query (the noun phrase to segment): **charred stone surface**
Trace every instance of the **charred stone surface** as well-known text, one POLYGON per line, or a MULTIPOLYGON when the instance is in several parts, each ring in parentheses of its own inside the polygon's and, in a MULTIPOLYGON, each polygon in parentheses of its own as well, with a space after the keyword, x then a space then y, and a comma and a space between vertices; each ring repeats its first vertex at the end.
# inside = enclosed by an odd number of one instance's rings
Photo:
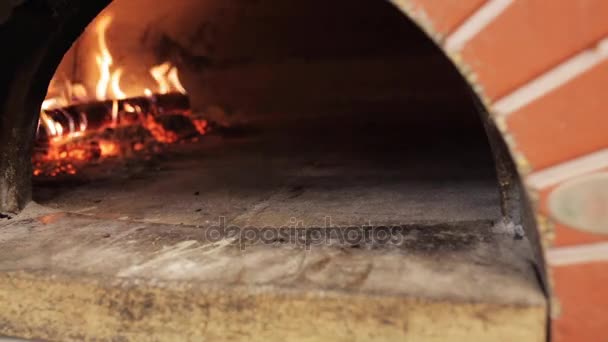
POLYGON ((244 244, 238 238, 214 239, 207 229, 188 226, 101 219, 83 215, 46 212, 32 204, 15 220, 0 223, 0 307, 0 334, 46 340, 222 340, 245 341, 319 340, 352 341, 364 337, 374 340, 453 341, 456 335, 459 341, 545 341, 545 299, 534 277, 527 241, 514 239, 504 232, 492 231, 488 224, 460 224, 438 227, 401 228, 404 245, 388 248, 355 248, 346 244, 316 244, 307 249, 286 243, 275 246, 258 243, 244 244))
POLYGON ((0 43, 4 46, 2 72, 0 76, 0 212, 18 212, 31 198, 31 154, 40 105, 45 95, 47 86, 61 58, 86 25, 110 0, 96 0, 83 2, 74 0, 28 0, 3 2, 0 8, 0 43))

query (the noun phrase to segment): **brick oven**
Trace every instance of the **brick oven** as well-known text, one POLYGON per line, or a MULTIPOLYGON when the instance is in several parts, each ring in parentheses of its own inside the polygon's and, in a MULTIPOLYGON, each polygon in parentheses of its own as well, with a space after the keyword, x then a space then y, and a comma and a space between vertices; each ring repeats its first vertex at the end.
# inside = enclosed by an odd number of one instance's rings
POLYGON ((560 341, 591 340, 601 332, 608 295, 597 286, 607 277, 608 189, 604 104, 600 93, 605 71, 608 6, 599 0, 559 1, 528 0, 384 1, 184 0, 158 3, 151 0, 16 0, 0 4, 0 41, 5 45, 0 88, 0 306, 0 335, 42 340, 292 340, 484 340, 560 341))

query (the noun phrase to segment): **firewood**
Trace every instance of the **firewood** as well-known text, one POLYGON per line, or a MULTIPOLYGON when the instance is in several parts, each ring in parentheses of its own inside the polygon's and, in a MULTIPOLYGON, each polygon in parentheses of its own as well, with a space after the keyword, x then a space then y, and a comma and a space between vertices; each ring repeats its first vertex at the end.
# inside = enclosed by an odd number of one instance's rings
POLYGON ((138 156, 146 158, 162 150, 162 144, 197 138, 199 134, 204 134, 210 129, 206 120, 192 116, 188 96, 180 93, 169 93, 115 100, 94 101, 45 110, 41 114, 41 124, 38 130, 33 158, 34 175, 43 176, 74 175, 81 166, 103 159, 121 156, 128 158, 138 156))
POLYGON ((37 135, 37 141, 44 143, 53 136, 58 137, 67 136, 76 132, 87 133, 109 127, 134 124, 149 116, 159 117, 165 115, 182 115, 187 116, 191 114, 190 101, 187 95, 179 93, 169 93, 167 94, 156 94, 149 96, 134 97, 120 100, 109 100, 97 101, 75 104, 69 106, 44 110, 41 115, 43 120, 50 120, 54 126, 50 132, 45 128, 47 124, 43 121, 37 135), (61 129, 56 129, 58 124, 61 129))

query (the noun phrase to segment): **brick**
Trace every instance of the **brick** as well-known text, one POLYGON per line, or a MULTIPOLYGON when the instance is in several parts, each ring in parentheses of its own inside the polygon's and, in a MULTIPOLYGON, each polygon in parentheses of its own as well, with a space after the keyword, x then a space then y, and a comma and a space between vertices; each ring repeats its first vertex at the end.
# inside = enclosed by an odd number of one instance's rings
POLYGON ((430 17, 434 28, 440 33, 445 34, 452 32, 454 30, 480 7, 487 1, 485 0, 416 0, 416 9, 424 12, 429 19, 430 17))
POLYGON ((594 263, 554 267, 553 276, 555 285, 554 290, 559 300, 559 317, 553 321, 553 342, 594 341, 601 341, 606 338, 606 328, 608 324, 608 291, 605 291, 605 286, 608 282, 608 262, 594 263))
POLYGON ((506 95, 580 51, 592 46, 596 42, 608 34, 608 26, 605 21, 608 16, 608 2, 603 0, 555 0, 551 1, 541 0, 517 0, 471 41, 462 52, 464 60, 473 68, 488 97, 494 100, 506 95))
POLYGON ((608 106, 608 98, 605 94, 605 90, 608 85, 608 62, 603 62, 568 83, 521 109, 508 116, 507 123, 508 129, 516 142, 517 148, 527 159, 534 170, 542 169, 600 149, 608 145, 608 116, 605 111, 608 106))

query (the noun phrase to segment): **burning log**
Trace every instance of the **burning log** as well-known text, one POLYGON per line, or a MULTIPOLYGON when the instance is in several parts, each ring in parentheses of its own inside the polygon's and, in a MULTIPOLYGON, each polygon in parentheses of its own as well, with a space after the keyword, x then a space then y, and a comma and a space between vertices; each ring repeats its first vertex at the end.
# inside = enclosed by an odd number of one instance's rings
POLYGON ((179 78, 178 69, 170 61, 166 61, 149 69, 149 74, 157 83, 158 94, 154 94, 149 88, 140 87, 146 96, 129 97, 122 91, 120 82, 124 69, 113 64, 113 60, 106 38, 106 32, 112 20, 112 15, 107 15, 100 18, 97 22, 96 28, 99 50, 95 60, 99 68, 99 78, 96 83, 94 101, 84 103, 82 99, 92 98, 87 94, 87 88, 80 83, 62 82, 63 86, 50 91, 42 106, 36 140, 36 148, 33 158, 35 175, 56 175, 65 173, 72 174, 76 172, 75 163, 95 161, 107 156, 124 155, 131 151, 146 151, 151 145, 158 149, 161 144, 172 143, 201 134, 205 134, 209 128, 206 120, 193 118, 191 110, 189 97, 179 78), (80 99, 78 103, 72 103, 76 99, 80 99))
POLYGON ((178 114, 187 115, 191 114, 191 109, 190 100, 188 96, 184 94, 180 93, 169 93, 165 94, 154 95, 150 98, 155 105, 158 114, 178 114))
POLYGON ((127 125, 140 124, 146 125, 150 117, 157 121, 164 116, 182 116, 190 118, 182 122, 192 121, 189 97, 184 94, 171 93, 155 95, 148 97, 136 97, 118 100, 97 101, 44 110, 41 114, 41 128, 38 132, 38 141, 46 141, 52 137, 59 138, 63 137, 78 136, 103 129, 127 125))
POLYGON ((170 143, 204 134, 208 128, 206 120, 197 119, 192 116, 188 95, 179 93, 168 93, 114 100, 96 101, 43 110, 41 114, 40 126, 37 135, 35 153, 33 159, 35 167, 35 175, 46 174, 52 176, 63 173, 74 173, 76 169, 72 163, 96 161, 103 157, 132 154, 141 151, 158 150, 158 144, 170 143))
POLYGON ((108 127, 114 127, 127 124, 136 124, 142 120, 142 115, 147 116, 177 115, 190 116, 191 112, 189 96, 179 93, 168 93, 143 97, 139 97, 117 100, 96 101, 72 105, 64 107, 43 110, 41 114, 41 123, 45 130, 39 130, 37 138, 45 140, 51 137, 63 137, 87 131, 94 131, 108 127))

